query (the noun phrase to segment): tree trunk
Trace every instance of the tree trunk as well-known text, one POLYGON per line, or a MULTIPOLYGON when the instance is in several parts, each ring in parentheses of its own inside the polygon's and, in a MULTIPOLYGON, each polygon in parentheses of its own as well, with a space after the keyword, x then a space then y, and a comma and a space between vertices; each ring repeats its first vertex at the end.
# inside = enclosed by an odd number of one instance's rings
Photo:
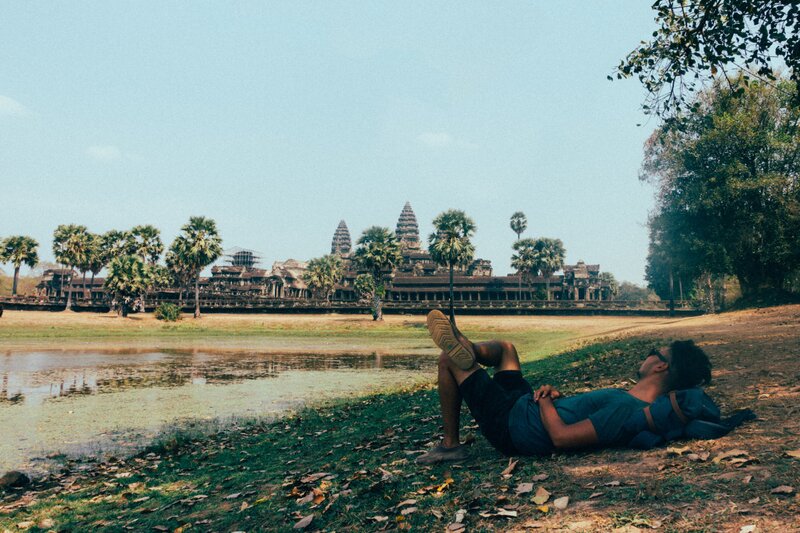
POLYGON ((128 314, 128 309, 127 302, 123 301, 120 308, 121 310, 121 315, 123 318, 127 318, 128 314))
POLYGON ((70 276, 70 280, 67 289, 67 299, 65 307, 65 310, 71 310, 72 301, 72 283, 71 274, 70 276))
POLYGON ((12 296, 16 296, 17 292, 18 280, 20 268, 20 266, 15 266, 14 273, 12 288, 12 296))
POLYGON ((518 299, 517 303, 518 307, 521 306, 522 294, 522 276, 521 272, 518 272, 518 299))
POLYGON ((450 320, 453 325, 455 325, 454 304, 454 268, 451 262, 449 270, 449 308, 450 320))
POLYGON ((86 271, 82 271, 82 299, 86 300, 86 282, 85 284, 86 276, 86 271))
POLYGON ((678 281, 679 287, 679 291, 680 299, 683 305, 684 298, 683 291, 682 283, 682 279, 679 275, 678 281))
POLYGON ((381 298, 378 292, 377 287, 373 294, 373 321, 383 321, 382 310, 382 303, 381 298))
POLYGON ((675 307, 674 294, 674 288, 673 273, 670 268, 669 277, 669 310, 670 316, 674 316, 675 307))
POLYGON ((200 274, 198 271, 195 281, 195 305, 194 318, 200 318, 200 314, 199 293, 199 280, 200 274))
POLYGON ((709 312, 713 314, 716 312, 715 305, 714 295, 713 290, 712 277, 709 273, 705 275, 706 281, 706 285, 708 293, 709 312))

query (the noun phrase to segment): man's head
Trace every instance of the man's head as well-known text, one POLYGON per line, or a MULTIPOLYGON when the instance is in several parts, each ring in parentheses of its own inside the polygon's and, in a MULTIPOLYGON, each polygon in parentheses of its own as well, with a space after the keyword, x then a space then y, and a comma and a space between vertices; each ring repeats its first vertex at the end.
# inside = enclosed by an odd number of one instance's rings
POLYGON ((639 377, 643 379, 647 377, 660 380, 664 390, 680 390, 708 384, 711 380, 711 364, 706 353, 691 340, 684 341, 674 341, 670 345, 654 349, 648 354, 638 371, 639 377))

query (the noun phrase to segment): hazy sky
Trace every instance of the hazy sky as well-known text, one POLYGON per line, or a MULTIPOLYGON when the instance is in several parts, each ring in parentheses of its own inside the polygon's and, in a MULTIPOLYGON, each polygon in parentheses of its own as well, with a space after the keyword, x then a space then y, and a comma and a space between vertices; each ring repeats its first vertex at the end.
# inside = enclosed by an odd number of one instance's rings
POLYGON ((327 253, 338 221, 345 218, 354 240, 369 225, 394 226, 406 200, 412 203, 425 238, 437 213, 452 207, 463 209, 477 222, 476 255, 492 260, 496 275, 508 274, 514 235, 507 222, 513 211, 524 210, 530 222, 526 235, 562 238, 570 264, 582 258, 626 280, 642 283, 648 241, 645 223, 653 201, 652 188, 637 181, 643 143, 656 125, 639 110, 644 94, 637 81, 607 81, 617 62, 655 27, 649 2, 528 2, 113 2, 3 2, 0 6, 0 235, 27 234, 39 240, 42 259, 52 260, 52 232, 59 223, 82 223, 97 233, 147 223, 157 225, 168 244, 192 214, 216 218, 226 248, 238 246, 262 251, 267 268, 274 260, 307 259, 327 253))

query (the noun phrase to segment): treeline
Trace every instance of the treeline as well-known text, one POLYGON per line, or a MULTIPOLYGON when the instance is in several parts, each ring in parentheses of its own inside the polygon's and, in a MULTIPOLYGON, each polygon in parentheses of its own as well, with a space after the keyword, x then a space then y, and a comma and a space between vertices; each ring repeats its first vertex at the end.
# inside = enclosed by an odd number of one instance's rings
POLYGON ((799 290, 800 262, 800 144, 800 99, 795 81, 779 78, 775 82, 749 80, 741 75, 733 79, 719 79, 699 95, 692 106, 658 128, 646 144, 641 179, 656 185, 658 202, 649 220, 650 240, 646 277, 651 287, 664 299, 682 295, 704 299, 712 312, 719 304, 718 298, 733 279, 737 282, 745 301, 778 301, 799 290))
MULTIPOLYGON (((52 249, 56 261, 66 269, 78 271, 82 276, 85 290, 87 274, 91 274, 91 286, 96 275, 103 269, 107 269, 104 287, 118 312, 125 317, 138 299, 143 306, 146 292, 163 287, 180 287, 180 299, 193 281, 195 296, 195 317, 199 316, 199 273, 222 254, 221 240, 214 220, 203 217, 191 217, 171 244, 161 262, 165 248, 158 229, 150 225, 140 225, 126 231, 113 230, 100 234, 90 232, 86 226, 73 224, 59 225, 54 232, 52 249)), ((11 236, 0 242, 0 262, 11 263, 15 268, 11 295, 16 295, 20 267, 24 264, 32 268, 38 264, 38 242, 29 236, 11 236)), ((66 310, 72 306, 72 282, 67 285, 66 310)))

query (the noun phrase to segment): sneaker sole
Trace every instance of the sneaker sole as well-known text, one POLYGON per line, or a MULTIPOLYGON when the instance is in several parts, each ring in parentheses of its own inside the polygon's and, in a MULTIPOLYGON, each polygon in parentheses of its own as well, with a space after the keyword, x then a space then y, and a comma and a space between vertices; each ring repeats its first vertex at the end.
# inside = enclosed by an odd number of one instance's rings
POLYGON ((427 321, 427 327, 432 338, 435 344, 446 353, 451 360, 462 370, 466 370, 472 367, 475 361, 475 357, 473 353, 459 342, 455 336, 450 321, 441 311, 433 310, 428 314, 427 321))

